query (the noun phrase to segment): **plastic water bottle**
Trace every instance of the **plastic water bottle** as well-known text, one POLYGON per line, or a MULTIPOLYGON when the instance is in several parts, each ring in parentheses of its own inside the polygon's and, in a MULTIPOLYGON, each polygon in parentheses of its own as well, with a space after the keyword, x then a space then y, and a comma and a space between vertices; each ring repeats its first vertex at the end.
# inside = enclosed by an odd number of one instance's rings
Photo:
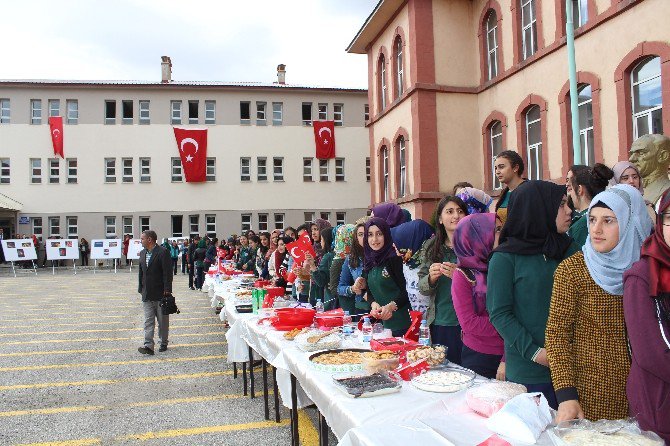
POLYGON ((426 346, 430 346, 430 333, 428 325, 427 327, 427 323, 426 319, 423 319, 420 326, 418 343, 421 345, 426 346))
POLYGON ((345 339, 347 339, 352 336, 354 332, 354 328, 352 324, 352 318, 350 315, 349 311, 344 311, 342 330, 345 339))
POLYGON ((317 314, 319 313, 323 313, 324 311, 324 305, 321 299, 318 299, 316 305, 315 309, 317 314))
POLYGON ((364 322, 362 326, 362 338, 363 342, 367 343, 371 342, 373 333, 373 328, 369 318, 365 316, 364 321, 364 322))

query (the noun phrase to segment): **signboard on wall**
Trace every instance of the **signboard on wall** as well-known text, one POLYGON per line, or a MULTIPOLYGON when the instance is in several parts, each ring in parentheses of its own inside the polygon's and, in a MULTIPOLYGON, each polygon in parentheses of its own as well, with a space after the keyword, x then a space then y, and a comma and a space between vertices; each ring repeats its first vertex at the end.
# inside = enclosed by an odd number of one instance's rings
POLYGON ((79 241, 76 239, 47 239, 45 241, 47 260, 64 260, 68 259, 75 260, 79 258, 79 241))
POLYGON ((116 259, 121 257, 122 239, 93 239, 90 244, 91 248, 90 257, 92 259, 116 259))
POLYGON ((2 240, 2 247, 6 261, 14 262, 16 261, 37 260, 37 254, 32 239, 10 239, 8 240, 2 240))
POLYGON ((131 260, 135 259, 139 259, 140 252, 141 252, 143 248, 141 243, 141 239, 131 239, 129 242, 127 255, 126 258, 131 260))
POLYGON ((30 217, 26 216, 20 216, 19 219, 19 224, 30 224, 30 217))

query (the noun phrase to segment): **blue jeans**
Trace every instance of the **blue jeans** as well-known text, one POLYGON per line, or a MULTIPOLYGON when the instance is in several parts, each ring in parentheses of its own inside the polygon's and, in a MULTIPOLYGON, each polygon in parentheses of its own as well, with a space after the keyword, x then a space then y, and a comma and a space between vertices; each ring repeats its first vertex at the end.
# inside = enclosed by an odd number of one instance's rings
POLYGON ((204 283, 204 267, 200 266, 199 265, 196 269, 195 288, 197 289, 201 289, 204 283))
POLYGON ((487 378, 492 379, 496 377, 498 367, 501 361, 502 355, 485 354, 471 349, 463 344, 461 358, 461 365, 466 368, 472 370, 478 374, 487 378))

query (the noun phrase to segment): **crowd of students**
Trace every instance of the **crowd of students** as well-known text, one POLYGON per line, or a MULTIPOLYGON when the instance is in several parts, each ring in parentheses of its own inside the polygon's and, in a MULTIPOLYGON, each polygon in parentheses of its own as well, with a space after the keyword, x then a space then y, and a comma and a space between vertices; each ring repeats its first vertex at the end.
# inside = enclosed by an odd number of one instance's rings
POLYGON ((315 305, 320 300, 326 309, 343 308, 355 317, 370 314, 395 336, 404 336, 412 322, 412 310, 423 310, 434 343, 448 346, 448 359, 487 377, 524 384, 529 391, 541 392, 558 412, 557 422, 576 418, 603 419, 636 418, 642 427, 670 441, 670 190, 655 204, 645 203, 640 175, 635 166, 623 161, 611 169, 601 164, 571 167, 564 185, 523 178, 524 162, 516 152, 504 151, 494 162, 497 178, 504 187, 493 211, 488 211, 494 199, 465 181, 438 202, 430 222, 412 219, 408 212, 389 202, 373 207, 368 217, 337 227, 322 219, 293 228, 257 233, 251 230, 223 241, 195 238, 186 249, 192 289, 202 289, 204 274, 219 256, 235 262, 237 268, 291 289, 298 300, 315 305), (298 266, 285 247, 306 234, 310 237, 315 254, 298 266), (426 298, 425 308, 415 308, 415 295, 426 298))

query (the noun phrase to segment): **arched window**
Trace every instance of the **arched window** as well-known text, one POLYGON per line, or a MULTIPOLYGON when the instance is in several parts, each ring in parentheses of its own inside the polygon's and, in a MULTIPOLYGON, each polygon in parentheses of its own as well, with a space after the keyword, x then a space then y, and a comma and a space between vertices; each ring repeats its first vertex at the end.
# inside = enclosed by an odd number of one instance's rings
POLYGON ((399 171, 398 186, 398 197, 402 197, 406 195, 407 176, 406 161, 406 142, 404 136, 400 135, 397 140, 398 160, 399 171))
POLYGON ((386 64, 384 55, 382 54, 379 58, 378 66, 379 84, 379 90, 380 100, 379 98, 380 109, 382 110, 386 108, 386 95, 387 91, 386 76, 386 64))
POLYGON ((382 201, 386 202, 389 198, 389 163, 388 150, 386 146, 383 146, 380 154, 381 158, 382 176, 382 201))
POLYGON ((537 52, 538 48, 538 36, 536 10, 535 0, 519 0, 521 3, 521 22, 522 60, 525 60, 537 52))
POLYGON ((491 155, 491 174, 492 176, 491 183, 494 189, 500 189, 503 187, 495 174, 495 159, 503 150, 503 134, 501 121, 495 120, 490 125, 488 131, 488 148, 491 155))
POLYGON ((571 0, 573 5, 573 24, 575 29, 582 26, 587 23, 588 19, 588 4, 589 0, 571 0))
POLYGON ((581 151, 581 157, 583 164, 591 166, 595 163, 594 129, 593 106, 592 88, 590 84, 582 84, 578 89, 579 130, 581 151))
POLYGON ((528 179, 533 180, 537 180, 542 179, 542 144, 541 119, 540 106, 534 105, 526 110, 525 117, 525 129, 528 179))
POLYGON ((657 134, 663 134, 662 115, 661 63, 660 57, 653 57, 642 60, 632 71, 631 76, 633 139, 637 139, 641 136, 652 133, 657 134))
POLYGON ((498 28, 497 23, 497 16, 495 11, 491 10, 487 17, 486 24, 487 59, 488 71, 488 80, 490 80, 497 76, 498 72, 498 45, 497 32, 498 28))
POLYGON ((394 46, 396 79, 396 83, 395 87, 396 97, 397 98, 401 96, 404 90, 403 63, 403 46, 402 39, 398 36, 395 41, 394 46))

